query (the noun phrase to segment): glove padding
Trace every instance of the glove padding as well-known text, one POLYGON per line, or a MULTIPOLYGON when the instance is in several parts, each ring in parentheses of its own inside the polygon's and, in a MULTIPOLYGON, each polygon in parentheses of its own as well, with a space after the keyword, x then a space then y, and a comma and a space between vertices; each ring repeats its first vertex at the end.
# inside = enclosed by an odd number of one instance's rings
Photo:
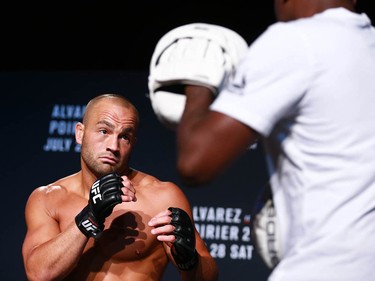
POLYGON ((104 230, 104 221, 112 212, 114 207, 118 204, 122 202, 121 196, 123 193, 120 187, 123 187, 122 178, 115 173, 110 173, 96 180, 91 187, 88 205, 76 216, 75 221, 80 231, 88 237, 96 237, 104 230))
POLYGON ((173 87, 177 85, 188 85, 186 84, 206 86, 211 89, 214 93, 218 93, 233 73, 236 65, 247 49, 248 46, 245 40, 237 33, 227 28, 217 25, 202 23, 192 23, 175 28, 164 35, 157 44, 151 59, 148 81, 149 95, 153 109, 159 120, 168 128, 174 130, 180 121, 186 102, 186 98, 183 92, 183 87, 173 87))
POLYGON ((167 209, 171 211, 170 217, 172 218, 171 223, 175 228, 173 232, 176 240, 173 244, 171 251, 173 257, 179 269, 186 271, 190 270, 197 264, 198 260, 198 255, 195 248, 195 229, 191 220, 187 213, 183 209, 171 207, 167 209))
POLYGON ((280 231, 278 228, 278 223, 276 213, 273 202, 272 195, 271 185, 268 183, 260 195, 255 205, 255 208, 251 217, 251 236, 255 248, 258 254, 269 268, 272 269, 279 263, 283 255, 282 247, 281 246, 280 231))

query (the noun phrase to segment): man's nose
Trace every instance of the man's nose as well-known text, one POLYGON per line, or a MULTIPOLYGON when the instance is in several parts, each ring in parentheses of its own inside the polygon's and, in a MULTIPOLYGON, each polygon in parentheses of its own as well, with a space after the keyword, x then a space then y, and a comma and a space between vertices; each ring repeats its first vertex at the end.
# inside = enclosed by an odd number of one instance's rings
POLYGON ((111 135, 107 140, 107 148, 113 151, 118 151, 119 149, 119 140, 117 136, 113 135, 111 135))

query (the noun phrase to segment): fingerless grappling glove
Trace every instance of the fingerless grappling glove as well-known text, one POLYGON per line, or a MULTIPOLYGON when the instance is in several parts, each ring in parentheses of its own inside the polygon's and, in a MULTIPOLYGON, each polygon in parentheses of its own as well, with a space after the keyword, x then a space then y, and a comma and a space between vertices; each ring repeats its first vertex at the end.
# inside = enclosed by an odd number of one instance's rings
POLYGON ((175 228, 173 232, 176 238, 176 240, 173 244, 171 251, 173 257, 179 269, 186 271, 190 270, 197 264, 198 260, 198 256, 197 252, 195 248, 196 243, 195 236, 195 232, 193 224, 190 218, 186 212, 179 208, 175 208, 172 207, 168 208, 171 212, 170 217, 172 218, 171 223, 175 228))
POLYGON ((90 194, 87 206, 75 217, 75 221, 78 227, 85 236, 95 238, 103 231, 105 219, 112 213, 114 207, 118 204, 122 202, 121 195, 123 195, 121 188, 123 186, 121 177, 115 173, 111 173, 96 180, 91 187, 90 194))

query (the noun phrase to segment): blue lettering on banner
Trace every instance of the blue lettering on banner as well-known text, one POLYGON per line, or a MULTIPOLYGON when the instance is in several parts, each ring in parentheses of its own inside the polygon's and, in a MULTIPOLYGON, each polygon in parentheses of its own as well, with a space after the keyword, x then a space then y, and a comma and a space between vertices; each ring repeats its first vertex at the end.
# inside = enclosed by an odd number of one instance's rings
POLYGON ((76 119, 81 120, 85 111, 86 107, 85 105, 63 105, 55 104, 52 111, 51 117, 57 119, 76 119))
POLYGON ((63 121, 51 120, 50 122, 49 129, 49 133, 50 135, 55 134, 62 136, 60 135, 75 135, 75 129, 76 123, 79 121, 63 121))
POLYGON ((51 115, 51 119, 49 123, 47 140, 43 146, 43 150, 46 152, 72 152, 79 153, 81 149, 80 145, 75 143, 75 130, 76 124, 82 120, 86 107, 86 105, 73 105, 55 104, 52 109, 51 115))
POLYGON ((70 138, 48 138, 46 143, 43 147, 43 150, 47 152, 49 151, 56 152, 69 152, 72 144, 72 139, 70 138))

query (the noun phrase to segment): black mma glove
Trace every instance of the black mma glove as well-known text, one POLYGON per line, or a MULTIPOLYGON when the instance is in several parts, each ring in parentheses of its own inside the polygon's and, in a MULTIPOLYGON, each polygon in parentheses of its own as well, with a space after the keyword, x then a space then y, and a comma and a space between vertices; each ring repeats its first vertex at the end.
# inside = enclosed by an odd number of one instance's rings
POLYGON ((120 187, 123 187, 122 178, 115 173, 111 173, 96 180, 91 187, 90 194, 87 206, 75 217, 75 221, 78 227, 85 236, 95 238, 104 228, 104 221, 112 212, 114 207, 118 204, 122 202, 121 196, 123 193, 120 187))
POLYGON ((198 255, 195 248, 196 241, 195 238, 195 232, 193 224, 190 218, 186 212, 179 208, 175 208, 171 207, 167 209, 171 211, 170 217, 172 218, 171 223, 175 228, 173 232, 176 238, 176 240, 173 244, 171 251, 173 257, 179 269, 185 271, 190 270, 197 264, 198 260, 198 255))

